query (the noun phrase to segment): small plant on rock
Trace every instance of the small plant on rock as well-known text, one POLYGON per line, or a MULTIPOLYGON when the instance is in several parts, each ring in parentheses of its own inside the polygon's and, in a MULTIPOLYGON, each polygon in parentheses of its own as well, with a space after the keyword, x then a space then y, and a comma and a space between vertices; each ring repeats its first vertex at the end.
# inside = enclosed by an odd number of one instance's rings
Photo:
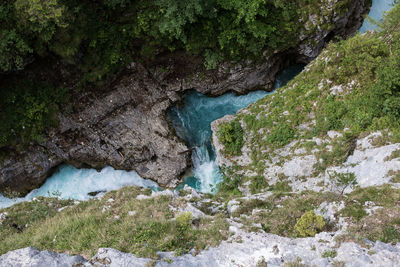
POLYGON ((328 251, 324 251, 322 255, 323 258, 335 258, 337 256, 337 252, 333 250, 326 250, 328 251))
POLYGON ((314 237, 318 232, 322 231, 323 227, 325 226, 325 222, 322 216, 318 215, 317 216, 313 210, 312 210, 303 214, 299 220, 298 218, 295 228, 296 231, 300 237, 314 237))
POLYGON ((340 196, 343 196, 344 193, 347 188, 353 188, 356 184, 357 186, 357 179, 354 173, 339 173, 335 171, 333 174, 329 174, 330 178, 334 180, 339 189, 340 196))

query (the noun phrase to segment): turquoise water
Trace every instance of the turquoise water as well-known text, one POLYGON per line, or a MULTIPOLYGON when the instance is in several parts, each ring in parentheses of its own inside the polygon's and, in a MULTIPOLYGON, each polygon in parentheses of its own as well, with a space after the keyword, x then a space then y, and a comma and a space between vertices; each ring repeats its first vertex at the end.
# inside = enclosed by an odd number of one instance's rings
POLYGON ((208 97, 194 91, 187 94, 184 100, 184 108, 179 108, 175 107, 171 109, 168 114, 171 121, 178 135, 185 140, 187 145, 191 148, 195 148, 192 154, 193 169, 192 175, 186 178, 185 183, 203 192, 212 192, 216 184, 220 182, 222 178, 217 164, 215 150, 211 143, 212 132, 210 126, 213 121, 229 114, 234 114, 240 109, 247 106, 252 103, 265 96, 267 92, 261 91, 253 92, 242 96, 238 96, 232 93, 225 94, 216 98, 208 97))
POLYGON ((156 183, 150 180, 142 179, 135 171, 129 171, 131 172, 116 170, 110 167, 106 167, 99 172, 94 169, 77 169, 71 166, 65 165, 60 167, 58 171, 54 175, 47 179, 44 185, 39 188, 32 191, 26 196, 23 198, 12 199, 6 198, 0 194, 0 208, 7 207, 19 202, 27 201, 39 196, 58 196, 65 199, 87 200, 91 197, 87 193, 98 191, 105 191, 116 190, 122 187, 131 185, 150 188, 156 191, 161 190, 156 183))
MULTIPOLYGON (((370 17, 374 20, 379 22, 383 17, 385 12, 389 10, 393 7, 393 0, 373 0, 373 2, 371 10, 369 14, 369 18, 370 17)), ((361 34, 367 31, 376 29, 376 25, 375 25, 367 20, 365 20, 363 25, 360 30, 361 34)))
MULTIPOLYGON (((218 97, 208 97, 197 92, 193 91, 185 96, 183 107, 174 107, 169 110, 168 115, 177 133, 186 143, 191 148, 195 148, 192 154, 192 158, 193 166, 191 174, 184 179, 186 184, 202 192, 215 192, 216 186, 222 179, 217 162, 215 150, 211 142, 212 134, 210 124, 215 120, 227 115, 235 114, 239 110, 270 94, 264 91, 260 91, 252 92, 246 95, 236 95, 233 93, 228 93, 218 97)), ((305 65, 295 65, 286 69, 277 76, 276 88, 283 86, 301 71, 305 65)))
MULTIPOLYGON (((195 92, 188 93, 186 97, 182 108, 172 108, 168 114, 177 132, 186 142, 191 147, 197 147, 192 155, 193 167, 192 174, 185 179, 185 183, 204 192, 211 192, 222 179, 217 165, 215 152, 211 142, 211 136, 210 123, 214 120, 229 114, 233 114, 268 94, 262 91, 258 91, 242 96, 238 96, 231 93, 215 98, 210 98, 195 92)), ((40 196, 47 196, 60 193, 62 198, 71 198, 81 200, 87 200, 89 192, 115 190, 128 185, 134 185, 159 190, 158 185, 152 181, 143 179, 134 172, 119 171, 109 167, 104 168, 101 172, 91 169, 78 169, 65 165, 60 168, 58 172, 48 179, 44 185, 38 189, 34 190, 25 197, 13 200, 3 197, 0 193, 0 208, 7 207, 18 202, 25 201, 40 196)), ((384 12, 390 10, 393 0, 373 0, 373 5, 369 16, 378 21, 382 19, 384 12)), ((298 65, 289 68, 282 72, 277 78, 276 88, 283 86, 299 72, 304 67, 298 65)), ((371 30, 377 28, 366 20, 359 32, 371 30)))

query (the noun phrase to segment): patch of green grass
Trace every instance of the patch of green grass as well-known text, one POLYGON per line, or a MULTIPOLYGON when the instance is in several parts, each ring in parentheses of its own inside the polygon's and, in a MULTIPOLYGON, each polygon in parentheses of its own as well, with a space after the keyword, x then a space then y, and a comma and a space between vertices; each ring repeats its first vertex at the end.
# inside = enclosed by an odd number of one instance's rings
POLYGON ((264 176, 260 175, 252 177, 251 178, 251 182, 249 186, 250 190, 251 193, 254 194, 261 192, 261 191, 269 186, 269 185, 264 176))
POLYGON ((284 181, 280 182, 276 182, 274 185, 270 186, 269 190, 271 191, 278 192, 291 192, 292 190, 291 186, 290 186, 288 181, 284 181))
POLYGON ((366 216, 367 216, 367 212, 364 209, 363 205, 362 205, 358 203, 348 203, 348 204, 345 208, 341 210, 341 216, 347 217, 351 217, 357 221, 359 221, 366 216))
POLYGON ((317 162, 313 168, 318 172, 322 172, 326 170, 330 166, 337 166, 341 164, 347 160, 347 159, 353 152, 356 147, 356 136, 350 132, 346 132, 343 136, 334 140, 332 144, 332 149, 331 151, 326 148, 321 150, 316 154, 317 158, 317 162))
POLYGON ((136 200, 137 195, 147 193, 143 190, 131 187, 108 193, 101 199, 93 199, 65 209, 60 212, 56 212, 54 207, 48 208, 48 200, 44 199, 38 203, 22 203, 3 210, 10 214, 0 229, 0 254, 16 249, 28 246, 34 246, 40 249, 47 249, 91 256, 96 253, 98 247, 110 247, 139 256, 157 258, 156 251, 174 251, 178 254, 186 253, 192 249, 203 249, 207 246, 213 246, 218 245, 220 241, 228 237, 228 225, 224 215, 218 214, 209 218, 201 218, 193 224, 191 214, 185 213, 175 216, 168 206, 180 206, 184 204, 183 198, 174 200, 167 196, 163 196, 141 200, 136 200), (14 224, 25 226, 21 230, 15 229, 14 224), (133 215, 129 215, 129 211, 135 211, 133 215), (114 201, 108 202, 111 197, 114 201))
POLYGON ((285 123, 281 123, 271 129, 270 133, 267 136, 267 142, 273 145, 275 145, 279 147, 283 146, 289 143, 295 136, 295 130, 289 124, 285 123))
POLYGON ((242 184, 244 178, 240 175, 235 173, 234 167, 227 167, 223 166, 221 167, 221 171, 223 174, 223 181, 217 185, 218 191, 217 195, 221 197, 236 196, 241 196, 242 194, 238 187, 242 184))
POLYGON ((323 258, 335 258, 337 256, 337 252, 333 250, 327 250, 323 252, 322 255, 323 258))
POLYGON ((61 107, 68 99, 68 90, 64 88, 55 88, 48 84, 39 84, 27 79, 15 82, 11 82, 5 86, 0 91, 0 119, 2 122, 0 126, 0 147, 7 146, 15 147, 21 149, 30 142, 42 140, 42 136, 47 128, 58 126, 58 113, 61 107))
POLYGON ((354 191, 350 194, 345 196, 345 207, 340 213, 344 216, 349 216, 355 219, 349 224, 348 233, 342 237, 342 241, 353 241, 362 244, 363 246, 365 237, 366 238, 373 241, 379 240, 388 243, 395 243, 400 241, 400 190, 392 188, 389 186, 380 186, 382 187, 359 188, 354 191), (368 201, 372 201, 377 206, 381 207, 368 216, 363 207, 363 205, 368 201))
POLYGON ((397 158, 400 158, 400 149, 398 150, 393 151, 391 155, 385 158, 385 161, 390 161, 397 158))

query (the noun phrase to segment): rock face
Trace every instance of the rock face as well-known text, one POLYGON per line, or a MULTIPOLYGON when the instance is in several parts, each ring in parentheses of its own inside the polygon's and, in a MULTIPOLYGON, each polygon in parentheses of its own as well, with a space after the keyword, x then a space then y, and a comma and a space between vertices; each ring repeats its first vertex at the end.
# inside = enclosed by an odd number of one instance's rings
POLYGON ((98 169, 109 165, 117 169, 136 170, 141 177, 153 179, 162 186, 173 187, 181 180, 181 176, 190 165, 190 157, 187 146, 176 137, 174 131, 165 117, 165 112, 171 105, 180 100, 182 93, 187 90, 194 89, 204 94, 219 95, 229 91, 241 93, 257 89, 270 89, 274 83, 276 73, 281 70, 290 62, 302 62, 307 63, 318 55, 325 43, 337 35, 346 36, 355 32, 361 25, 363 16, 369 9, 369 0, 356 0, 344 15, 331 8, 338 1, 327 1, 321 4, 320 10, 323 15, 317 14, 306 22, 305 32, 300 35, 300 45, 288 51, 278 51, 261 60, 265 63, 256 64, 249 62, 238 64, 222 63, 217 70, 205 71, 201 59, 182 53, 177 53, 159 58, 145 67, 139 64, 132 63, 121 80, 109 88, 108 92, 85 101, 73 100, 74 110, 71 114, 59 115, 59 128, 49 131, 41 145, 33 145, 20 152, 10 151, 7 157, 0 162, 0 192, 14 191, 24 194, 41 185, 57 166, 63 163, 71 164, 77 167, 92 167, 98 169), (321 27, 327 24, 333 27, 321 27), (307 28, 316 29, 312 31, 307 28))
POLYGON ((1 256, 0 257, 0 266, 5 267, 57 267, 78 266, 86 261, 83 257, 79 256, 71 256, 63 253, 61 254, 56 253, 47 251, 40 251, 36 249, 31 247, 25 248, 9 252, 1 256))
POLYGON ((263 233, 245 233, 233 226, 230 229, 233 234, 230 241, 224 241, 220 246, 203 251, 196 256, 189 254, 177 257, 170 253, 159 253, 161 259, 157 261, 143 258, 138 258, 134 255, 109 248, 101 248, 95 256, 89 261, 79 256, 70 256, 66 254, 59 254, 47 251, 39 251, 30 247, 9 252, 0 257, 0 266, 9 267, 40 267, 99 266, 119 267, 146 266, 151 263, 155 266, 207 266, 211 267, 224 266, 282 266, 286 263, 296 263, 300 266, 332 266, 339 262, 349 266, 396 266, 400 260, 400 245, 395 246, 378 241, 370 244, 369 249, 363 248, 354 243, 342 243, 336 248, 335 234, 325 233, 318 234, 313 238, 291 239, 263 233), (333 258, 323 255, 327 252, 335 251, 333 258))

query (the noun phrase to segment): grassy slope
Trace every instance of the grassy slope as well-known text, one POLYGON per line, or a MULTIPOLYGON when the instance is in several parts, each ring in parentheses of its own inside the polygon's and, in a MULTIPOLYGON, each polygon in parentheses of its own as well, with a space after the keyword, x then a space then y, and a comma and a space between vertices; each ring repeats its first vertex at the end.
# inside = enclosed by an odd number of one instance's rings
MULTIPOLYGON (((330 166, 336 166, 342 164, 350 154, 355 139, 364 137, 373 132, 381 131, 383 135, 380 140, 376 140, 378 146, 383 144, 400 142, 400 25, 400 8, 398 4, 388 16, 381 32, 370 33, 356 36, 347 40, 330 44, 315 61, 308 65, 306 69, 286 86, 278 90, 274 95, 263 98, 243 111, 237 114, 236 119, 241 121, 243 126, 244 145, 251 150, 251 156, 252 163, 248 165, 240 165, 237 161, 234 167, 230 169, 230 174, 242 174, 249 171, 254 175, 263 175, 267 164, 280 164, 272 161, 272 157, 279 156, 281 163, 288 159, 279 155, 279 149, 296 140, 297 144, 290 149, 292 153, 295 149, 304 148, 309 154, 312 149, 319 149, 316 155, 318 163, 314 166, 315 176, 324 171, 330 166), (326 139, 329 131, 341 132, 342 136, 334 139, 329 146, 316 144, 312 138, 326 139)), ((231 159, 235 164, 235 158, 231 159)))
POLYGON ((7 218, 0 226, 0 255, 8 251, 29 246, 34 246, 40 249, 47 249, 91 256, 95 254, 100 247, 111 247, 140 256, 157 258, 156 251, 174 251, 178 254, 186 253, 193 248, 198 249, 203 249, 207 246, 215 246, 222 240, 227 238, 227 222, 222 214, 217 214, 211 217, 194 220, 189 213, 175 213, 170 207, 178 208, 186 205, 187 201, 182 198, 174 199, 169 196, 160 196, 153 198, 141 200, 135 198, 140 194, 145 194, 149 191, 133 187, 129 187, 107 193, 101 200, 93 199, 73 206, 73 201, 65 201, 52 198, 41 198, 37 201, 17 204, 0 212, 8 212, 7 218), (56 209, 72 205, 59 212, 56 209))

